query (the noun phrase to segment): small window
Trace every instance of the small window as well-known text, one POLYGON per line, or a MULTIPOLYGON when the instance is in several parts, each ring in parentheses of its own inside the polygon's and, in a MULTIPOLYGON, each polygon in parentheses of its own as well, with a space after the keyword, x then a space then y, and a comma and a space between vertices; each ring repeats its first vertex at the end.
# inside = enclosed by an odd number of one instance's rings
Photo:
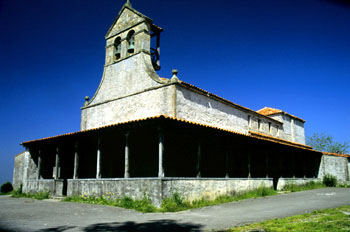
POLYGON ((128 53, 132 54, 133 52, 134 54, 135 46, 135 33, 133 30, 129 32, 127 37, 128 43, 128 53))
POLYGON ((251 117, 252 116, 248 115, 248 128, 251 128, 251 117))
POLYGON ((258 119, 258 129, 260 132, 261 128, 261 121, 262 120, 258 119))
POLYGON ((278 137, 280 133, 280 129, 278 125, 276 127, 277 131, 277 135, 278 137))
POLYGON ((114 42, 114 48, 115 54, 114 56, 115 60, 116 60, 120 59, 121 55, 121 38, 119 37, 117 37, 114 42))
POLYGON ((271 125, 272 125, 270 121, 268 124, 268 128, 270 135, 271 133, 272 128, 271 125))

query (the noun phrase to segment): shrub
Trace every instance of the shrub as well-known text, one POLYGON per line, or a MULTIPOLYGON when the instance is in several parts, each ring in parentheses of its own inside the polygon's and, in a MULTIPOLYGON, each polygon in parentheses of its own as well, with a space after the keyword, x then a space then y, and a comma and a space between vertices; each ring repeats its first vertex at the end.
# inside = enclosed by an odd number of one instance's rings
POLYGON ((1 187, 1 192, 4 193, 8 193, 12 191, 13 191, 13 187, 11 183, 10 182, 6 182, 2 184, 1 187))
POLYGON ((337 178, 334 176, 330 174, 326 174, 323 178, 323 183, 328 187, 336 187, 337 183, 337 178))

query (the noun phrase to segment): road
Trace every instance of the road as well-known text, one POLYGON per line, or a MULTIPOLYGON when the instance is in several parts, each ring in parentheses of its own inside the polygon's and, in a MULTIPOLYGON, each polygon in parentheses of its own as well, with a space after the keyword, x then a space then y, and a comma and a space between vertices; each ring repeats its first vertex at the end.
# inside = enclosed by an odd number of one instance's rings
POLYGON ((256 199, 251 199, 209 207, 184 211, 175 213, 151 213, 145 214, 131 210, 115 207, 84 204, 47 200, 41 201, 22 198, 18 199, 7 196, 0 196, 0 231, 17 231, 22 232, 39 231, 43 232, 56 231, 84 231, 86 232, 95 231, 195 231, 222 230, 231 227, 248 223, 257 222, 269 219, 290 216, 310 212, 318 209, 331 208, 346 205, 350 205, 350 188, 325 188, 320 189, 279 195, 256 199))

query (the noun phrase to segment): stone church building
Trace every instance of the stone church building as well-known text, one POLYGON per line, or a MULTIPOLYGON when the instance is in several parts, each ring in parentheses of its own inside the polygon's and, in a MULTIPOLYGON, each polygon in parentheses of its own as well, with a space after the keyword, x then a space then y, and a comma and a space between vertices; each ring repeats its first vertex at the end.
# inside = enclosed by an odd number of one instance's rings
MULTIPOLYGON (((90 195, 100 196, 108 192, 114 193, 117 197, 129 196, 135 199, 142 198, 145 194, 159 207, 163 198, 171 196, 175 192, 179 193, 189 200, 244 191, 262 186, 280 188, 287 181, 302 183, 312 180, 322 175, 323 154, 305 145, 304 120, 281 110, 266 107, 258 111, 254 111, 213 94, 179 79, 177 70, 173 70, 173 75, 170 79, 158 77, 156 71, 160 69, 159 54, 161 27, 155 25, 151 19, 134 9, 128 0, 122 8, 106 35, 106 50, 105 63, 101 82, 92 98, 85 97, 85 103, 81 109, 81 131, 39 139, 22 143, 26 150, 15 158, 14 178, 13 183, 16 188, 22 184, 24 192, 33 192, 48 191, 55 196, 90 195), (151 40, 155 40, 156 48, 151 48, 151 40)), ((347 155, 342 165, 348 169, 347 155)), ((348 172, 344 177, 345 182, 350 177, 348 172)))

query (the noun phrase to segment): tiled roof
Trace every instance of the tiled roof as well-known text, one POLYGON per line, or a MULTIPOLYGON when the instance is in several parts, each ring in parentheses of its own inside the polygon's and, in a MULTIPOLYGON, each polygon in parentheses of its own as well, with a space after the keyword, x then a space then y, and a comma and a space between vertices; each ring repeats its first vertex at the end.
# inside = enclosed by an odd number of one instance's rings
POLYGON ((305 145, 300 143, 294 142, 293 142, 279 138, 278 138, 261 133, 253 131, 249 131, 249 132, 253 137, 264 138, 270 141, 271 141, 287 145, 293 145, 291 146, 307 149, 312 149, 312 147, 310 146, 305 145))
POLYGON ((281 113, 289 116, 293 118, 295 118, 303 122, 305 122, 305 120, 293 115, 278 109, 273 108, 269 107, 264 107, 264 108, 257 111, 255 111, 263 115, 267 116, 276 114, 281 113))
POLYGON ((326 155, 335 156, 349 158, 350 156, 350 154, 342 154, 334 153, 326 152, 322 152, 323 155, 326 155))
MULTIPOLYGON (((35 140, 27 141, 20 144, 22 145, 26 145, 30 143, 42 141, 52 139, 59 138, 67 136, 76 135, 87 133, 93 131, 97 131, 106 128, 116 127, 117 126, 130 124, 132 123, 146 121, 154 119, 162 118, 184 123, 191 124, 214 129, 234 134, 240 135, 257 139, 262 140, 268 141, 285 145, 293 147, 300 148, 308 150, 313 151, 311 147, 301 144, 291 142, 277 138, 272 137, 268 136, 257 136, 258 133, 255 132, 255 135, 250 135, 241 133, 231 130, 224 129, 216 127, 187 120, 170 116, 164 115, 158 115, 156 116, 150 117, 134 120, 118 123, 96 128, 80 131, 65 134, 44 138, 35 140)), ((317 152, 319 151, 314 151, 317 152)))
POLYGON ((216 99, 226 103, 235 107, 251 113, 257 114, 261 116, 266 117, 269 119, 278 123, 282 123, 281 122, 275 119, 268 117, 265 115, 253 110, 248 108, 232 102, 219 96, 209 92, 205 90, 191 84, 180 80, 178 82, 181 86, 196 90, 201 92, 208 96, 208 97, 211 96, 216 99))

